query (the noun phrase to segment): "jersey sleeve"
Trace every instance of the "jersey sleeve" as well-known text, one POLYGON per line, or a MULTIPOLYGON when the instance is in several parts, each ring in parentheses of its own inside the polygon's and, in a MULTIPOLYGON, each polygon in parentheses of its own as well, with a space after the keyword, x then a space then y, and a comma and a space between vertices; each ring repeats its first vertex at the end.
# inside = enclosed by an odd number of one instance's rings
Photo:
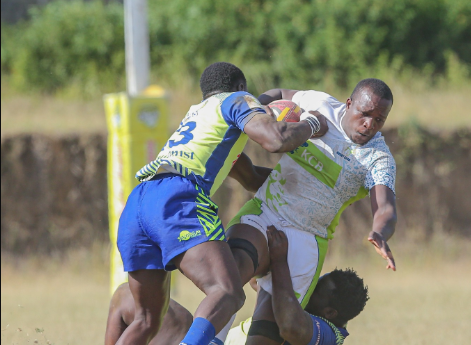
POLYGON ((310 90, 302 90, 295 93, 292 98, 292 101, 297 104, 306 111, 311 110, 316 110, 321 107, 324 102, 331 103, 334 101, 339 102, 329 94, 320 91, 310 90))
POLYGON ((232 125, 238 128, 243 131, 245 126, 256 114, 261 113, 266 113, 263 107, 256 97, 255 97, 249 93, 240 91, 233 93, 222 102, 221 107, 222 116, 228 125, 232 125))
POLYGON ((385 185, 395 193, 396 164, 394 159, 391 154, 384 154, 374 161, 372 165, 369 168, 365 178, 364 186, 369 192, 375 185, 385 185))
POLYGON ((331 326, 321 318, 311 315, 310 314, 313 324, 313 336, 311 340, 307 345, 337 345, 342 344, 345 338, 348 334, 347 330, 337 328, 333 325, 331 326))

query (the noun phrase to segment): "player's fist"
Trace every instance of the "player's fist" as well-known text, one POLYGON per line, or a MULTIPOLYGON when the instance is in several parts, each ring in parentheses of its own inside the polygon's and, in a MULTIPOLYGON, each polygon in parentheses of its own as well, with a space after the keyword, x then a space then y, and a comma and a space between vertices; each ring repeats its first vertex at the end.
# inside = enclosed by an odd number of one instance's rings
POLYGON ((288 245, 288 241, 286 236, 284 232, 278 230, 272 225, 267 228, 267 234, 270 259, 271 262, 282 261, 287 261, 288 245))
POLYGON ((319 122, 320 127, 319 130, 310 138, 317 138, 321 137, 326 134, 329 129, 329 125, 327 124, 327 120, 324 115, 323 115, 316 110, 309 110, 309 115, 305 114, 308 116, 315 116, 319 122))
POLYGON ((272 109, 267 105, 263 105, 263 107, 267 114, 274 118, 276 121, 276 116, 272 109))

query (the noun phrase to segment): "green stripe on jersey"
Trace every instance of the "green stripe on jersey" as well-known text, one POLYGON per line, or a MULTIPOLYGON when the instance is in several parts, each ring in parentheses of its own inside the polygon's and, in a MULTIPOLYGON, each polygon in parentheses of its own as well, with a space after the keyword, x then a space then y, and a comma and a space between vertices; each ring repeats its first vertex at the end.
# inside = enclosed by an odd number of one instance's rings
POLYGON ((356 195, 352 197, 345 202, 337 213, 336 215, 327 228, 327 236, 328 240, 333 239, 333 234, 339 222, 340 218, 341 215, 346 208, 347 207, 352 204, 356 201, 361 199, 367 196, 368 194, 368 190, 364 187, 362 185, 356 195))
POLYGON ((334 188, 342 168, 341 166, 337 164, 312 143, 308 141, 304 144, 293 151, 292 151, 287 154, 297 163, 307 171, 316 177, 320 181, 329 187, 334 188))

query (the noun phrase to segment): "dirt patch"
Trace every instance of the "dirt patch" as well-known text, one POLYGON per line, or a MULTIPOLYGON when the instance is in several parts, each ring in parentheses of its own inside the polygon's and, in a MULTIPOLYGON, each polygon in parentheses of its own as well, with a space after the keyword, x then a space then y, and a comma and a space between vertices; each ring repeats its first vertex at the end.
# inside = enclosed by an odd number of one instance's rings
MULTIPOLYGON (((1 141, 1 251, 13 254, 47 253, 62 252, 72 247, 88 246, 95 242, 108 242, 107 188, 106 173, 106 135, 70 135, 62 137, 52 137, 41 135, 20 135, 3 137, 1 141)), ((471 238, 471 131, 466 129, 439 135, 414 126, 386 131, 384 134, 397 162, 397 199, 399 219, 396 236, 401 239, 409 236, 425 240, 437 231, 454 233, 471 238)), ((371 213, 368 197, 346 208, 337 231, 342 233, 342 242, 349 248, 359 246, 371 227, 371 213)), ((220 216, 225 224, 253 194, 244 191, 233 179, 227 179, 214 198, 220 207, 220 216)), ((245 151, 257 165, 274 167, 280 156, 268 153, 255 144, 249 143, 245 151)))

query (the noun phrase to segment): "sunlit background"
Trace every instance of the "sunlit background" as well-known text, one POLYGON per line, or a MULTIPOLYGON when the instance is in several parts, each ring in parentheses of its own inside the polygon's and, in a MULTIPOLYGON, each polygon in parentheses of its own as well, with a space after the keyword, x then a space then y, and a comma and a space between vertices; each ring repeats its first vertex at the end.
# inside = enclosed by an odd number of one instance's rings
MULTIPOLYGON (((350 207, 344 212, 323 269, 354 267, 369 286, 371 298, 362 314, 349 323, 349 344, 466 344, 471 338, 471 120, 471 2, 467 0, 310 0, 190 0, 148 0, 151 70, 150 83, 164 87, 169 97, 169 131, 174 131, 190 106, 201 100, 198 81, 203 69, 215 61, 228 61, 240 67, 247 76, 249 91, 257 96, 270 88, 313 89, 327 92, 344 101, 359 80, 369 77, 381 78, 393 89, 394 105, 383 131, 397 162, 397 199, 399 215, 397 231, 390 244, 398 265, 397 273, 384 270, 385 265, 365 239, 372 225, 368 199, 350 207)), ((1 5, 1 304, 1 342, 5 344, 103 344, 109 300, 109 252, 106 159, 107 130, 102 95, 126 90, 123 1, 2 0, 1 5)), ((225 224, 251 196, 230 179, 215 196, 225 224)), ((175 273, 171 295, 193 313, 203 295, 181 275, 175 273)), ((256 164, 273 167, 278 156, 269 156, 252 144, 246 150, 256 164)), ((254 306, 254 293, 247 289, 248 299, 235 322, 248 318, 254 306)))

